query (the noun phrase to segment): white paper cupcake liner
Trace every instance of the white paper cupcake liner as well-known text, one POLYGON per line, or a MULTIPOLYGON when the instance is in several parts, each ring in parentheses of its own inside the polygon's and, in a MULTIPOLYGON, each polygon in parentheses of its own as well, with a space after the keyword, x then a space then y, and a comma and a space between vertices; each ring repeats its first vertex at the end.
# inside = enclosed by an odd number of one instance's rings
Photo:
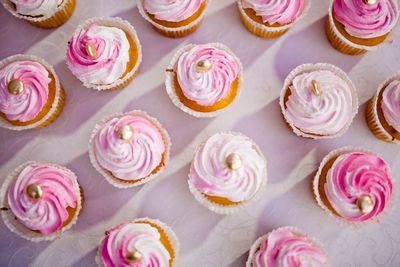
POLYGON ((82 208, 83 198, 83 192, 82 192, 76 176, 72 171, 62 166, 56 164, 50 163, 45 163, 49 165, 65 171, 73 178, 75 182, 74 186, 74 190, 77 196, 79 196, 77 200, 77 205, 75 213, 71 221, 56 232, 51 234, 46 235, 32 231, 26 227, 16 219, 9 207, 8 200, 8 189, 12 182, 17 178, 20 173, 26 166, 37 163, 38 162, 33 161, 29 161, 21 165, 14 170, 4 181, 0 190, 0 207, 7 208, 7 211, 1 211, 1 216, 5 224, 11 232, 17 233, 20 237, 33 242, 47 241, 51 241, 61 236, 62 233, 70 229, 76 222, 82 208))
POLYGON ((358 98, 357 91, 353 83, 345 72, 339 68, 333 65, 325 63, 317 63, 315 64, 309 63, 300 65, 291 71, 285 80, 282 90, 281 89, 279 104, 280 102, 281 111, 286 122, 297 136, 315 139, 330 139, 338 137, 342 135, 347 131, 351 124, 358 111, 359 104, 358 103, 358 98), (300 74, 320 70, 326 70, 330 71, 338 76, 346 82, 350 88, 352 93, 353 98, 352 100, 353 104, 352 117, 348 121, 344 127, 337 133, 332 135, 316 135, 303 132, 290 122, 286 115, 285 100, 285 96, 294 78, 300 74))
POLYGON ((242 5, 241 0, 237 1, 240 14, 240 15, 246 25, 246 27, 250 26, 254 32, 250 32, 260 37, 267 38, 274 38, 278 37, 283 34, 288 30, 297 22, 303 18, 307 14, 309 9, 311 5, 311 3, 309 0, 305 0, 305 4, 302 13, 294 22, 284 25, 277 27, 270 27, 259 23, 250 18, 246 13, 242 5))
MULTIPOLYGON (((139 39, 135 30, 133 26, 129 22, 118 17, 109 18, 105 17, 95 17, 85 21, 76 28, 74 32, 69 39, 70 41, 73 36, 75 32, 85 29, 90 25, 94 24, 111 27, 115 27, 120 29, 124 31, 128 35, 132 38, 137 47, 138 57, 135 66, 121 79, 119 79, 110 84, 103 85, 99 85, 90 83, 86 83, 82 80, 77 77, 83 84, 86 88, 90 88, 99 91, 111 90, 126 87, 132 80, 138 71, 142 60, 142 48, 139 39)), ((72 66, 69 66, 68 61, 66 61, 69 69, 71 70, 72 66)), ((68 55, 65 56, 68 57, 68 55)))
POLYGON ((21 126, 14 125, 10 123, 2 117, 0 115, 0 127, 18 131, 26 130, 36 128, 38 128, 51 118, 58 110, 62 92, 61 85, 58 77, 53 67, 43 59, 37 56, 29 55, 18 54, 6 58, 0 61, 0 69, 13 62, 18 61, 24 61, 24 60, 37 62, 44 66, 53 76, 55 81, 55 97, 50 109, 44 117, 38 121, 29 125, 21 126))
MULTIPOLYGON (((190 174, 188 178, 188 183, 189 189, 195 198, 201 205, 214 212, 223 215, 230 215, 240 211, 259 200, 264 194, 266 190, 267 186, 267 161, 264 155, 261 150, 258 146, 253 140, 246 136, 240 133, 234 132, 222 132, 216 134, 229 134, 233 136, 239 136, 244 137, 252 141, 253 146, 260 155, 264 158, 265 164, 265 168, 262 181, 259 189, 254 196, 249 199, 233 205, 222 205, 214 202, 210 200, 198 189, 195 186, 190 180, 190 174)), ((200 148, 208 139, 197 147, 195 155, 200 148)))
POLYGON ((165 85, 167 93, 174 105, 186 113, 195 117, 200 118, 209 118, 217 116, 231 106, 240 97, 241 91, 241 85, 243 81, 243 66, 239 58, 226 46, 220 43, 207 43, 210 45, 218 49, 220 49, 230 54, 234 59, 238 65, 240 69, 238 77, 238 83, 237 94, 234 99, 230 104, 223 108, 216 111, 210 112, 202 112, 194 110, 183 104, 180 100, 176 93, 176 90, 174 84, 174 79, 176 71, 178 61, 181 55, 185 52, 196 46, 196 44, 189 44, 183 47, 176 52, 166 70, 166 78, 165 85), (173 69, 173 72, 169 71, 173 69))
MULTIPOLYGON (((249 256, 246 263, 246 267, 254 267, 252 263, 253 257, 254 259, 255 254, 259 249, 262 243, 269 238, 270 235, 276 231, 283 230, 287 230, 292 232, 296 234, 297 235, 306 237, 314 246, 320 249, 327 255, 326 251, 324 247, 320 241, 316 239, 311 237, 296 227, 287 226, 285 227, 281 227, 277 228, 266 234, 260 237, 255 241, 251 247, 249 252, 249 256)), ((326 266, 326 267, 329 266, 329 262, 326 266)))
POLYGON ((382 125, 378 116, 378 112, 377 111, 379 95, 382 90, 385 89, 388 84, 395 80, 400 80, 400 73, 397 74, 385 80, 378 88, 379 88, 371 99, 372 111, 371 116, 372 114, 372 118, 369 117, 369 108, 366 109, 367 117, 368 122, 372 124, 379 131, 379 135, 382 135, 382 138, 386 139, 385 141, 390 143, 399 144, 400 140, 396 139, 389 133, 388 133, 382 125))
MULTIPOLYGON (((388 214, 393 209, 396 197, 397 196, 396 189, 393 179, 392 180, 393 187, 392 194, 390 201, 385 208, 380 214, 365 221, 357 222, 353 222, 334 214, 324 203, 321 198, 319 191, 319 182, 322 171, 325 165, 332 159, 339 156, 347 153, 358 152, 366 153, 370 154, 375 155, 383 159, 379 154, 375 153, 363 148, 346 146, 332 151, 327 155, 323 159, 320 164, 317 172, 313 180, 312 189, 313 187, 313 193, 315 197, 317 204, 337 222, 343 226, 350 226, 356 229, 360 227, 364 226, 373 221, 378 222, 388 214)), ((386 163, 388 168, 388 172, 391 178, 391 173, 390 166, 386 163)))
MULTIPOLYGON (((177 261, 180 249, 180 243, 174 231, 166 224, 157 219, 153 219, 146 217, 142 217, 144 218, 138 218, 131 221, 132 223, 141 222, 148 222, 152 224, 156 225, 161 229, 162 229, 167 237, 170 244, 174 252, 174 257, 173 266, 177 265, 176 263, 177 261)), ((95 258, 97 265, 101 267, 105 267, 101 259, 100 251, 98 249, 98 252, 95 258)))
POLYGON ((156 28, 159 31, 163 32, 164 35, 168 35, 170 38, 170 35, 176 37, 182 37, 194 31, 199 25, 203 19, 208 6, 210 4, 211 0, 206 0, 206 6, 202 13, 199 17, 190 23, 184 26, 172 28, 171 27, 167 27, 158 23, 151 19, 145 10, 144 5, 144 0, 138 0, 137 5, 139 12, 143 18, 156 28))
POLYGON ((148 182, 152 180, 162 173, 168 164, 170 155, 171 141, 168 133, 158 121, 158 120, 153 117, 149 116, 146 112, 138 110, 133 110, 133 111, 122 113, 117 113, 113 115, 106 117, 102 121, 95 125, 94 129, 92 132, 89 142, 89 147, 88 151, 91 162, 93 166, 109 183, 118 188, 123 189, 139 186, 148 182), (139 180, 141 181, 132 182, 135 180, 123 182, 122 180, 119 180, 115 177, 108 171, 102 167, 101 167, 96 158, 94 146, 93 142, 97 132, 103 128, 106 122, 113 118, 125 116, 126 115, 130 115, 141 116, 147 119, 153 123, 159 130, 162 135, 166 147, 163 165, 157 172, 139 180))
POLYGON ((65 5, 71 4, 71 0, 65 0, 51 13, 38 17, 34 17, 27 15, 22 15, 18 13, 17 14, 14 4, 9 0, 1 0, 2 3, 5 9, 9 11, 14 17, 28 21, 28 22, 37 23, 43 22, 54 16, 56 13, 62 10, 67 6, 65 5))

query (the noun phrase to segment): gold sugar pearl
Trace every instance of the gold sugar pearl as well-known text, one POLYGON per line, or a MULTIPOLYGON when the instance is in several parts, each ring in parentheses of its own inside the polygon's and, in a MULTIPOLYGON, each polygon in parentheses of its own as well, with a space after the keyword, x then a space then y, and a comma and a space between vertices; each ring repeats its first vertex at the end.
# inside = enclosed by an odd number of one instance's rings
POLYGON ((37 200, 41 198, 43 194, 43 192, 40 186, 35 184, 31 184, 27 186, 26 191, 27 195, 31 198, 35 200, 37 200))
POLYGON ((372 199, 370 196, 366 195, 361 195, 357 200, 356 204, 360 211, 364 214, 370 213, 374 208, 374 204, 372 199))
POLYGON ((312 91, 314 95, 318 96, 322 95, 322 92, 318 83, 316 80, 312 80, 311 83, 312 87, 312 91))
POLYGON ((233 153, 227 156, 225 161, 226 165, 229 169, 233 171, 239 169, 242 165, 242 160, 239 154, 235 153, 233 153))
POLYGON ((208 72, 212 68, 212 64, 209 60, 205 59, 207 60, 201 60, 197 62, 196 67, 196 71, 200 73, 208 72))
POLYGON ((22 93, 24 89, 24 85, 22 81, 18 79, 14 79, 10 81, 7 86, 8 92, 13 95, 18 95, 22 93))
POLYGON ((125 256, 126 260, 129 262, 139 262, 142 258, 142 256, 140 252, 136 250, 136 251, 131 252, 127 252, 125 256))
POLYGON ((364 0, 364 1, 367 5, 371 5, 371 6, 376 4, 378 1, 379 0, 364 0))
POLYGON ((128 141, 132 139, 134 133, 132 127, 129 125, 123 125, 125 126, 121 126, 118 130, 118 138, 125 141, 128 141))
POLYGON ((87 42, 86 45, 86 51, 88 55, 92 58, 96 58, 97 56, 97 52, 96 48, 94 44, 90 42, 87 42))

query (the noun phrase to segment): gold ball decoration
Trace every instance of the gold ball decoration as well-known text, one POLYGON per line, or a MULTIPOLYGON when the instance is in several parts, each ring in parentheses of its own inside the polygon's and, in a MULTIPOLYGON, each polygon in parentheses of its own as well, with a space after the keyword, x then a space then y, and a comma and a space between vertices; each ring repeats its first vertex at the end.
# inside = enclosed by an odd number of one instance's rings
POLYGON ((86 51, 88 55, 92 58, 96 58, 97 56, 97 52, 96 48, 94 44, 90 42, 87 42, 86 45, 86 51))
POLYGON ((208 60, 201 60, 197 62, 196 67, 196 71, 200 73, 208 72, 212 67, 212 63, 208 60))
POLYGON ((132 139, 134 133, 132 127, 129 125, 123 125, 125 126, 121 126, 118 130, 118 138, 125 141, 128 141, 132 139))
POLYGON ((140 252, 136 250, 136 251, 131 252, 127 252, 125 256, 126 260, 129 262, 139 262, 142 258, 142 256, 140 252))
POLYGON ((312 91, 314 95, 318 96, 322 95, 322 92, 318 83, 316 80, 312 80, 311 82, 312 86, 312 91))
POLYGON ((18 95, 22 93, 24 89, 24 85, 22 81, 18 79, 14 79, 9 82, 7 86, 8 92, 13 95, 18 95))
POLYGON ((364 0, 364 2, 368 5, 374 5, 379 1, 377 0, 364 0))
POLYGON ((232 153, 226 157, 226 165, 229 169, 233 171, 239 169, 242 165, 242 160, 239 154, 235 153, 232 153))
POLYGON ((26 191, 27 195, 31 198, 35 200, 37 200, 41 198, 43 194, 43 192, 40 186, 35 184, 31 184, 27 186, 26 191))
POLYGON ((365 214, 366 214, 372 211, 374 207, 374 205, 373 201, 371 197, 367 195, 361 195, 357 200, 357 206, 362 213, 365 214))

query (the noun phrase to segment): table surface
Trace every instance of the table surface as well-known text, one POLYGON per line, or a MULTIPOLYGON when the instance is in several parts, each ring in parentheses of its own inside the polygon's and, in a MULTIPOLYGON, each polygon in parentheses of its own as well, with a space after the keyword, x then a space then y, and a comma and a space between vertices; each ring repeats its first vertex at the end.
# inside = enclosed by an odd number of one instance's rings
POLYGON ((275 40, 264 40, 249 34, 241 24, 235 0, 213 0, 209 6, 204 22, 195 33, 182 39, 170 39, 157 34, 138 12, 135 0, 78 0, 75 12, 66 24, 54 30, 39 29, 13 17, 0 7, 0 59, 20 52, 42 56, 54 66, 66 91, 66 104, 62 114, 52 125, 43 129, 18 132, 0 129, 0 182, 18 165, 28 160, 49 161, 67 166, 77 174, 85 193, 85 208, 76 225, 54 242, 30 243, 10 232, 4 224, 0 222, 0 266, 95 266, 96 248, 106 229, 133 218, 146 216, 160 219, 173 228, 182 243, 177 266, 244 266, 249 248, 256 238, 279 226, 296 226, 322 241, 325 245, 333 266, 400 266, 400 210, 396 206, 379 222, 357 229, 341 226, 317 206, 311 195, 311 181, 322 157, 332 150, 346 145, 363 147, 379 153, 391 164, 395 186, 399 187, 400 161, 399 147, 378 141, 368 130, 364 114, 367 102, 381 82, 399 70, 400 54, 400 26, 379 49, 364 56, 347 56, 335 51, 326 40, 324 29, 324 19, 327 13, 328 1, 314 0, 308 15, 283 36, 275 40), (189 165, 196 147, 211 134, 228 130, 242 132, 256 141, 267 157, 269 178, 267 192, 257 203, 232 216, 221 216, 202 207, 189 192, 187 184, 189 165), (155 180, 137 188, 121 190, 110 185, 91 166, 87 152, 88 142, 93 126, 104 117, 113 113, 141 109, 156 117, 166 127, 172 139, 172 154, 168 168, 155 180), (315 141, 297 137, 287 128, 281 117, 278 98, 285 76, 297 65, 311 62, 324 62, 336 65, 348 73, 358 89, 360 104, 359 112, 345 136, 332 140, 315 141), (202 43, 221 42, 229 46, 240 58, 244 66, 244 80, 241 97, 226 112, 214 119, 200 119, 189 116, 175 107, 168 97, 164 87, 164 70, 174 53, 181 47, 189 43, 202 43), (137 78, 125 89, 112 92, 97 92, 83 87, 67 68, 64 60, 68 38, 79 23, 94 16, 118 16, 130 21, 136 29, 143 48, 143 62, 137 78))

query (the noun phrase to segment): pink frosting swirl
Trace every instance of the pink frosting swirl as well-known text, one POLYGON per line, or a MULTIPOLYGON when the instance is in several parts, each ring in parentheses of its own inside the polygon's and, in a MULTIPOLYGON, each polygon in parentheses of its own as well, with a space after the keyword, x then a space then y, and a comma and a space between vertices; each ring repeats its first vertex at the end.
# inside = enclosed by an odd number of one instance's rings
POLYGON ((116 27, 110 27, 93 24, 84 29, 78 29, 73 35, 68 44, 67 57, 67 64, 72 73, 86 85, 106 85, 111 84, 121 78, 125 72, 129 61, 129 54, 130 44, 124 31, 116 27), (87 48, 90 43, 95 49, 95 55, 90 55, 87 48))
POLYGON ((254 255, 252 262, 252 267, 307 267, 312 266, 317 267, 328 266, 328 260, 327 256, 321 247, 313 240, 309 238, 304 234, 299 231, 295 231, 288 228, 279 228, 276 230, 272 231, 262 243, 258 250, 254 255))
POLYGON ((171 258, 169 253, 160 240, 160 234, 156 228, 146 223, 138 223, 132 222, 128 223, 122 224, 107 232, 99 247, 99 252, 101 260, 105 267, 167 267, 171 258), (133 262, 127 261, 127 253, 138 252, 141 256, 140 260, 133 262))
POLYGON ((51 81, 49 73, 44 66, 37 62, 31 61, 16 61, 7 65, 0 70, 0 111, 10 120, 17 120, 23 122, 29 121, 35 118, 47 102, 49 91, 49 84, 51 81), (13 80, 21 80, 24 86, 24 89, 21 93, 16 95, 12 94, 8 91, 8 84, 13 80))
POLYGON ((344 25, 346 32, 355 37, 367 39, 385 35, 391 31, 395 26, 398 20, 399 12, 397 5, 396 0, 378 0, 375 4, 371 5, 367 4, 364 0, 334 0, 333 9, 334 16, 338 21, 344 25))
POLYGON ((199 9, 201 5, 205 0, 144 0, 144 7, 148 13, 154 15, 156 19, 161 20, 172 22, 179 22, 184 20, 190 17, 199 9))
POLYGON ((22 170, 8 189, 8 202, 11 210, 19 222, 31 230, 40 232, 43 234, 50 234, 57 231, 69 217, 67 208, 76 208, 79 195, 76 193, 77 183, 75 176, 63 168, 53 165, 42 163, 34 163, 27 166, 22 170), (27 190, 28 186, 33 184, 41 187, 42 195, 39 199, 33 199, 27 195, 27 190))
POLYGON ((161 163, 163 154, 166 150, 166 146, 164 142, 162 134, 155 124, 146 117, 138 115, 125 115, 121 117, 116 117, 109 120, 105 124, 96 134, 94 138, 94 148, 96 157, 99 164, 105 169, 111 172, 116 177, 123 180, 134 180, 144 178, 150 175, 155 168, 161 163), (133 136, 129 141, 121 140, 118 136, 119 129, 124 126, 130 126, 133 132, 133 136))
POLYGON ((180 55, 177 65, 177 79, 185 97, 203 106, 209 106, 225 98, 230 92, 232 83, 237 79, 240 71, 240 66, 234 57, 227 52, 210 44, 203 45, 194 45, 189 49, 180 55), (211 64, 211 70, 204 72, 199 72, 196 70, 197 62, 208 60, 211 64))
POLYGON ((253 9, 256 13, 256 15, 262 17, 263 22, 271 24, 277 23, 281 25, 285 25, 294 22, 302 13, 305 7, 305 0, 240 0, 243 8, 249 8, 253 9))
POLYGON ((390 125, 398 132, 400 132, 400 80, 395 80, 386 86, 383 92, 382 97, 381 107, 386 121, 390 125))
POLYGON ((392 182, 388 172, 388 167, 384 160, 375 155, 361 152, 353 152, 344 154, 338 157, 328 172, 326 182, 324 186, 325 192, 329 202, 339 216, 348 220, 356 222, 365 221, 378 215, 383 211, 390 201, 392 194, 392 182), (358 198, 365 195, 372 199, 373 205, 373 209, 369 212, 363 213, 357 205, 358 198))
POLYGON ((238 202, 251 199, 260 189, 263 181, 266 177, 266 162, 264 157, 255 145, 254 142, 247 137, 242 135, 225 133, 215 134, 202 144, 196 152, 190 168, 189 179, 198 190, 207 195, 226 198, 234 202, 238 202), (226 162, 228 157, 233 154, 237 154, 240 158, 241 164, 240 168, 233 170, 229 169, 226 162))

